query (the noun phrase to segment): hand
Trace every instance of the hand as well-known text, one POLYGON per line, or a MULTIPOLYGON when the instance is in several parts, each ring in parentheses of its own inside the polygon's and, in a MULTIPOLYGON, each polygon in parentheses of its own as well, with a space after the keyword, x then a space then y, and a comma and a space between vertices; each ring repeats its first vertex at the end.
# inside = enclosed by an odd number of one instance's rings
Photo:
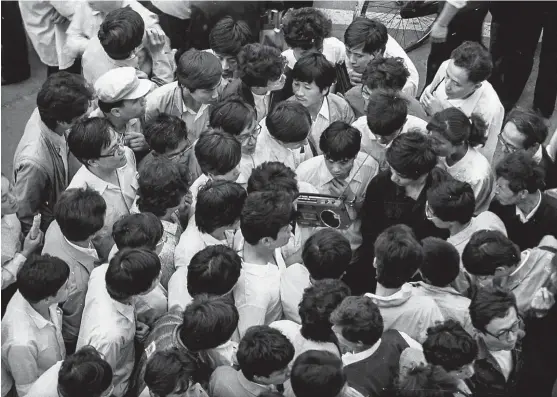
POLYGON ((545 287, 539 289, 534 295, 531 302, 531 308, 534 312, 537 317, 542 317, 546 315, 548 311, 552 308, 555 303, 555 298, 551 292, 545 287))
POLYGON ((151 53, 161 52, 163 48, 166 43, 166 36, 164 32, 161 28, 157 27, 153 27, 146 30, 146 34, 148 39, 147 42, 147 46, 151 53))
POLYGON ((139 321, 136 321, 136 328, 135 337, 138 342, 143 343, 149 334, 150 328, 149 326, 139 321))
POLYGON ((436 20, 432 26, 432 28, 430 34, 431 41, 434 43, 441 43, 445 42, 448 34, 448 27, 442 25, 437 21, 436 20))
POLYGON ((354 85, 356 85, 362 83, 362 74, 359 73, 353 70, 350 70, 348 74, 349 74, 350 82, 354 85))
POLYGON ((177 209, 180 216, 187 216, 189 219, 189 215, 191 211, 191 206, 193 201, 192 194, 189 190, 186 195, 184 195, 177 209))
POLYGON ((426 90, 421 100, 421 104, 428 115, 432 115, 443 110, 444 108, 443 103, 432 94, 431 94, 429 90, 426 90))
POLYGON ((126 133, 124 139, 127 146, 131 148, 134 152, 136 151, 140 151, 147 150, 149 147, 147 143, 143 134, 136 132, 129 132, 131 133, 126 133))
POLYGON ((42 245, 44 237, 44 233, 40 230, 39 229, 37 237, 35 239, 31 239, 30 234, 31 233, 28 233, 25 239, 23 244, 23 248, 21 252, 21 254, 27 258, 28 257, 34 252, 42 245))
POLYGON ((353 201, 356 197, 352 190, 347 182, 343 180, 339 180, 335 178, 331 183, 330 191, 333 196, 342 196, 349 202, 353 201))

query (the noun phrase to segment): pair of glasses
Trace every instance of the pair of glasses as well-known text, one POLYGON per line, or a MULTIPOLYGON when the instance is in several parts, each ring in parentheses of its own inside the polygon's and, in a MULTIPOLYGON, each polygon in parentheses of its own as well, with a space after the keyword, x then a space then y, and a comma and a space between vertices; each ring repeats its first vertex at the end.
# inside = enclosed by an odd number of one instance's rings
POLYGON ((501 131, 498 136, 498 139, 499 141, 502 145, 505 152, 509 153, 513 153, 521 149, 514 146, 506 141, 503 135, 503 131, 501 131))
POLYGON ((178 152, 167 156, 168 159, 172 161, 177 161, 183 158, 188 151, 191 147, 191 145, 189 141, 188 141, 186 146, 182 150, 178 152))
POLYGON ((509 328, 505 330, 502 330, 496 334, 490 333, 489 331, 485 330, 483 332, 499 340, 501 340, 508 339, 511 334, 517 334, 519 330, 523 329, 523 321, 521 317, 519 316, 516 322, 509 328))
POLYGON ((256 140, 260 133, 261 133, 262 127, 258 124, 251 133, 238 136, 240 143, 244 144, 250 140, 256 140))
POLYGON ((117 153, 123 149, 125 145, 124 138, 124 134, 118 134, 118 138, 116 144, 109 152, 104 155, 100 155, 99 158, 107 158, 115 156, 117 153))

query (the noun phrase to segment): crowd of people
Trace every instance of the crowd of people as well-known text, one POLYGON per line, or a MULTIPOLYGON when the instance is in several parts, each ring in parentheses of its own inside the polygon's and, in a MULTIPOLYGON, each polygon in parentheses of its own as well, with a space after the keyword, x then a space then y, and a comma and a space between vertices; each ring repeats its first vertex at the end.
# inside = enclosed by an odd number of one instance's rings
MULTIPOLYGON (((315 7, 299 7, 283 14, 281 33, 285 48, 260 43, 248 21, 226 15, 210 28, 207 48, 183 48, 179 42, 181 24, 161 23, 172 2, 154 2, 147 8, 135 0, 66 2, 19 1, 23 24, 49 72, 13 157, 13 175, 2 175, 2 320, 1 325, 2 397, 497 397, 548 397, 557 395, 557 198, 556 138, 548 142, 547 112, 520 108, 498 96, 514 82, 502 79, 492 86, 491 75, 504 73, 481 42, 460 40, 448 54, 435 43, 432 55, 446 57, 428 68, 429 81, 419 94, 421 76, 404 50, 380 21, 359 16, 346 28, 343 41, 331 36, 331 21, 315 7), (300 222, 299 194, 320 195, 340 199, 350 221, 346 229, 300 222)), ((433 35, 437 39, 447 33, 444 24, 467 2, 452 1, 435 24, 433 35)))

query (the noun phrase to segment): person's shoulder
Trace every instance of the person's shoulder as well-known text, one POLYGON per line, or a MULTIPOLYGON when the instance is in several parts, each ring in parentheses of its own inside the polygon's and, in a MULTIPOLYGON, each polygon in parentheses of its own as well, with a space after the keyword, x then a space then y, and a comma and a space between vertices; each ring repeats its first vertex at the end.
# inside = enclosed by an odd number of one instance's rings
POLYGON ((175 81, 174 82, 168 83, 156 88, 147 95, 146 98, 147 101, 162 98, 173 94, 175 89, 178 88, 178 83, 179 82, 175 81))
POLYGON ((211 376, 212 382, 221 383, 228 386, 233 386, 229 382, 233 379, 237 378, 238 372, 237 370, 230 366, 218 366, 213 372, 211 376))
POLYGON ((493 212, 488 210, 480 213, 474 219, 474 223, 478 226, 478 230, 488 229, 489 230, 499 230, 502 228, 499 226, 503 226, 504 231, 504 223, 498 215, 493 212))
POLYGON ((303 162, 297 167, 296 172, 299 178, 302 178, 311 174, 318 171, 318 168, 322 165, 324 161, 324 157, 321 155, 308 159, 303 162))
POLYGON ((330 93, 327 97, 329 101, 329 106, 333 105, 339 108, 344 109, 349 109, 351 110, 349 103, 343 98, 336 94, 332 93, 330 93))

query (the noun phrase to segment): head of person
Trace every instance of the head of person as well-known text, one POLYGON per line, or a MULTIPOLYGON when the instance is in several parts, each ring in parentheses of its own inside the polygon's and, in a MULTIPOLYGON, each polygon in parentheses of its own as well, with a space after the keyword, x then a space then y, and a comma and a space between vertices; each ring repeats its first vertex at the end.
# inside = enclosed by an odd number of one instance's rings
POLYGON ((360 74, 364 73, 365 69, 369 62, 376 58, 383 56, 389 36, 385 25, 376 19, 370 19, 363 17, 358 17, 349 25, 344 34, 344 39, 346 47, 346 57, 353 70, 360 74))
POLYGON ((397 397, 453 397, 459 389, 458 384, 460 382, 444 370, 441 366, 419 363, 408 370, 400 374, 396 382, 397 397))
POLYGON ((292 229, 291 223, 294 215, 294 209, 291 195, 285 192, 273 191, 251 192, 247 198, 241 213, 240 220, 240 229, 245 240, 249 245, 264 247, 269 250, 273 250, 281 247, 287 244, 290 238, 292 229))
POLYGON ((222 69, 221 63, 217 57, 211 53, 194 49, 190 49, 182 54, 177 63, 176 77, 183 96, 188 95, 192 97, 197 103, 207 104, 216 102, 218 95, 218 89, 221 83, 222 69))
POLYGON ((85 81, 82 76, 67 72, 58 72, 47 77, 37 95, 37 106, 40 117, 44 124, 51 130, 61 132, 65 132, 70 129, 75 122, 86 114, 90 108, 93 97, 93 90, 85 81))
POLYGON ((241 259, 235 251, 224 245, 213 245, 205 248, 194 255, 191 260, 187 272, 187 288, 190 296, 195 297, 205 294, 212 296, 225 296, 231 292, 239 278, 242 265, 241 259))
POLYGON ((165 156, 174 162, 188 166, 187 158, 184 158, 188 148, 190 148, 191 144, 188 138, 188 134, 186 124, 181 118, 165 113, 160 113, 153 119, 146 123, 144 130, 144 136, 151 149, 157 154, 165 156))
POLYGON ((9 215, 14 214, 18 211, 19 205, 16 197, 13 191, 13 185, 9 179, 2 172, 1 177, 1 197, 2 195, 1 204, 1 216, 9 215))
POLYGON ((309 52, 316 51, 321 52, 323 48, 323 40, 330 36, 332 28, 332 22, 323 12, 311 7, 305 7, 289 11, 285 17, 283 29, 284 38, 287 45, 292 48, 295 59, 298 60, 305 54, 309 52))
POLYGON ((98 38, 104 50, 109 57, 115 60, 125 60, 135 58, 142 45, 143 37, 145 33, 145 24, 141 15, 129 6, 115 9, 107 14, 99 28, 98 34, 98 38))
POLYGON ((65 191, 61 194, 54 207, 54 215, 57 223, 63 235, 67 240, 77 242, 85 241, 91 239, 104 226, 104 222, 107 206, 105 201, 101 195, 96 191, 90 188, 73 188, 65 191))
POLYGON ((278 330, 265 325, 263 326, 253 326, 248 329, 238 345, 237 358, 240 369, 245 377, 250 381, 264 385, 275 385, 282 384, 290 377, 289 364, 294 357, 295 350, 289 339, 278 330))
POLYGON ((239 174, 237 167, 241 159, 241 145, 236 137, 220 129, 209 129, 202 132, 194 147, 195 155, 201 170, 207 176, 212 179, 220 179, 234 181, 238 178, 239 174))
POLYGON ((465 225, 472 219, 475 209, 475 199, 473 190, 470 184, 453 179, 449 179, 431 187, 427 192, 426 217, 439 228, 447 229, 456 224, 465 225))
POLYGON ((314 282, 312 285, 305 289, 299 305, 299 313, 302 325, 300 332, 304 338, 319 342, 331 342, 337 344, 337 339, 331 328, 330 315, 346 297, 351 294, 350 288, 344 283, 337 279, 322 279, 314 282))
POLYGON ((238 68, 238 62, 237 55, 244 46, 252 41, 252 33, 247 23, 242 20, 234 20, 231 16, 226 16, 219 20, 211 30, 209 37, 209 46, 220 61, 224 78, 232 78, 238 68))
POLYGON ((401 133, 403 127, 406 122, 408 113, 408 101, 403 97, 401 93, 393 90, 376 89, 369 96, 367 108, 366 112, 367 124, 370 129, 377 139, 379 144, 385 147, 391 143, 395 137, 401 133))
POLYGON ((248 180, 247 189, 248 194, 254 192, 270 191, 285 192, 291 195, 292 199, 296 199, 299 193, 299 188, 295 172, 290 168, 281 162, 276 161, 274 162, 265 162, 254 168, 248 180))
POLYGON ((383 332, 384 325, 382 316, 376 304, 369 298, 365 296, 347 296, 337 307, 332 313, 330 317, 332 328, 336 335, 340 343, 343 352, 360 352, 372 346, 380 339, 383 332))
POLYGON ((285 79, 283 73, 286 62, 279 49, 271 46, 264 45, 257 43, 251 43, 244 46, 238 55, 238 75, 242 82, 249 87, 257 94, 262 95, 270 91, 280 90, 284 87, 285 79))
POLYGON ((469 334, 464 329, 460 323, 454 320, 448 320, 440 324, 428 328, 427 333, 427 337, 423 344, 424 355, 428 363, 441 366, 450 375, 456 379, 463 380, 470 378, 474 373, 474 363, 478 353, 478 348, 476 340, 469 334))
POLYGON ((545 171, 533 158, 529 153, 524 150, 520 150, 504 157, 495 167, 496 179, 495 197, 502 205, 515 205, 523 201, 527 196, 545 188, 545 171))
POLYGON ((542 116, 531 110, 516 108, 508 113, 502 130, 499 136, 499 141, 502 146, 503 153, 512 153, 518 150, 525 149, 533 155, 545 141, 548 135, 548 128, 542 116))
POLYGON ((113 374, 111 366, 93 346, 85 346, 68 356, 62 363, 58 375, 58 391, 61 397, 71 397, 75 396, 92 397, 109 397, 113 390, 112 384, 113 374))
POLYGON ((292 76, 293 80, 292 87, 295 100, 301 103, 304 107, 309 108, 316 107, 321 105, 325 97, 329 94, 331 85, 336 81, 336 72, 334 66, 327 60, 325 56, 319 53, 310 53, 301 57, 296 63, 292 71, 292 76))
POLYGON ((223 180, 213 180, 208 182, 199 189, 196 206, 195 217, 196 224, 199 230, 203 233, 211 234, 221 231, 238 229, 238 224, 247 195, 246 191, 238 184, 234 182, 223 180))
POLYGON ((438 287, 445 287, 452 283, 460 273, 460 255, 453 245, 442 239, 435 237, 427 237, 420 241, 423 249, 423 260, 419 270, 424 281, 429 284, 438 287))
POLYGON ((92 10, 100 12, 105 14, 122 7, 124 0, 111 0, 107 1, 103 0, 88 0, 87 2, 92 10))
POLYGON ((495 351, 500 350, 512 350, 515 346, 519 338, 523 337, 522 322, 519 316, 515 297, 512 292, 492 287, 480 288, 472 298, 469 308, 469 311, 472 324, 478 332, 478 337, 481 338, 489 350, 495 351))
POLYGON ((339 357, 328 351, 308 350, 297 357, 293 364, 291 374, 291 386, 296 397, 316 396, 325 397, 334 397, 341 396, 343 391, 347 387, 347 379, 343 369, 342 361, 339 357))
POLYGON ((386 160, 390 168, 392 182, 399 186, 404 187, 411 185, 418 185, 425 182, 426 179, 435 167, 437 163, 437 157, 435 152, 432 147, 430 138, 418 132, 409 131, 396 137, 387 149, 386 154, 386 160))
POLYGON ((160 244, 164 231, 162 223, 157 216, 152 213, 145 212, 143 213, 126 215, 114 223, 112 232, 112 236, 118 249, 121 250, 125 248, 141 248, 153 251, 157 251, 158 245, 160 244))
POLYGON ((274 107, 266 118, 266 126, 270 136, 287 148, 292 150, 299 149, 308 143, 307 139, 311 129, 312 123, 311 116, 308 110, 301 103, 293 101, 282 101, 274 107))
POLYGON ((302 253, 302 258, 304 266, 308 269, 311 279, 315 280, 330 279, 340 279, 345 273, 352 259, 352 253, 348 239, 339 232, 333 229, 327 228, 318 231, 311 235, 304 245, 302 253))
POLYGON ((423 249, 420 243, 416 239, 414 234, 411 228, 402 224, 398 224, 385 229, 377 238, 374 245, 375 255, 375 260, 374 265, 377 270, 377 282, 386 288, 400 288, 404 283, 408 282, 420 267, 423 260, 423 249))
POLYGON ((257 120, 256 113, 253 107, 238 96, 232 96, 215 104, 212 108, 209 119, 209 127, 216 129, 221 129, 237 138, 241 145, 241 150, 243 154, 253 154, 256 148, 257 138, 261 130, 257 120))
POLYGON ((474 92, 481 86, 482 82, 487 80, 491 74, 493 65, 490 53, 482 44, 470 41, 466 41, 453 51, 447 68, 445 80, 445 91, 449 99, 459 99, 466 98, 474 92))
POLYGON ((32 256, 22 265, 17 274, 18 290, 26 301, 32 304, 36 304, 40 303, 46 306, 63 302, 68 298, 68 279, 70 275, 70 268, 64 261, 56 257, 45 254, 40 256, 36 255, 32 256))
POLYGON ((166 350, 156 351, 147 362, 145 370, 144 379, 147 386, 153 397, 173 397, 177 396, 188 395, 188 390, 197 383, 201 371, 198 364, 198 360, 189 353, 183 350, 174 347, 166 350))
POLYGON ((506 277, 516 270, 521 261, 521 253, 519 247, 502 233, 494 230, 479 230, 473 234, 468 243, 465 247, 462 254, 462 262, 465 268, 468 272, 476 277, 480 285, 488 285, 494 283, 498 283, 502 278, 506 277))
POLYGON ((105 278, 107 292, 112 299, 121 302, 129 301, 133 296, 145 295, 152 291, 159 283, 161 271, 161 265, 160 260, 155 252, 142 248, 125 248, 118 251, 110 261, 108 267, 105 278))
POLYGON ((404 87, 410 74, 402 58, 392 57, 376 57, 367 63, 362 76, 362 96, 364 100, 364 106, 367 110, 370 93, 377 89, 391 89, 397 91, 401 91, 404 87))
POLYGON ((354 162, 360 150, 361 142, 361 134, 359 130, 344 122, 340 121, 335 121, 324 130, 320 138, 319 147, 323 154, 326 166, 329 171, 334 178, 341 180, 347 179, 354 166, 354 162))
POLYGON ((138 180, 139 186, 138 193, 137 206, 141 212, 150 212, 160 218, 169 219, 171 214, 185 205, 184 201, 188 191, 188 179, 184 169, 179 164, 172 162, 168 157, 156 155, 146 159, 140 166, 138 180))
POLYGON ((219 297, 201 295, 196 297, 185 309, 183 315, 183 322, 178 331, 179 337, 182 342, 190 352, 200 352, 216 348, 230 340, 237 327, 239 317, 238 312, 234 304, 230 300, 219 297))
POLYGON ((124 143, 123 136, 115 131, 109 121, 104 118, 94 117, 80 120, 73 125, 67 138, 68 148, 79 161, 89 169, 96 169, 105 172, 113 171, 126 165, 127 159, 124 148, 124 143))

